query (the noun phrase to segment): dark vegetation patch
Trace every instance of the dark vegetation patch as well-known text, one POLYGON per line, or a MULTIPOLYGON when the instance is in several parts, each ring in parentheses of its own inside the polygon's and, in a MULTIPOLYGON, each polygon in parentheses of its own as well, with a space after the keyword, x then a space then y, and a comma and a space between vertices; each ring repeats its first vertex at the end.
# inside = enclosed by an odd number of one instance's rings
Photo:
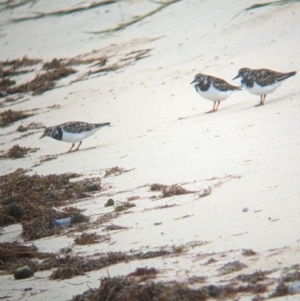
POLYGON ((49 90, 53 89, 55 86, 55 82, 59 80, 72 74, 76 73, 76 70, 72 68, 65 67, 61 67, 56 69, 48 71, 47 72, 38 74, 34 79, 24 84, 19 85, 15 87, 7 88, 6 90, 7 94, 23 93, 27 93, 32 92, 32 95, 37 95, 41 94, 46 91, 49 90))
POLYGON ((27 118, 31 116, 33 116, 33 114, 26 113, 23 111, 14 111, 9 109, 2 112, 0 112, 0 126, 2 127, 7 126, 16 121, 27 118))
POLYGON ((190 191, 185 189, 180 185, 179 184, 169 185, 171 186, 160 184, 155 183, 150 186, 150 191, 161 191, 162 193, 162 198, 169 197, 176 195, 180 195, 185 194, 195 193, 195 191, 190 191))
POLYGON ((133 272, 129 274, 128 275, 129 278, 134 277, 135 279, 135 281, 140 282, 138 283, 143 282, 152 279, 154 279, 158 273, 158 270, 154 268, 149 268, 146 267, 142 268, 138 268, 133 272))
POLYGON ((101 191, 100 178, 86 179, 72 183, 70 179, 80 176, 76 174, 67 174, 40 176, 36 174, 30 176, 25 174, 25 170, 19 168, 14 172, 0 177, 1 206, 0 211, 0 226, 6 226, 15 223, 21 223, 23 230, 22 234, 23 238, 31 240, 53 235, 61 230, 57 227, 54 227, 53 220, 76 216, 80 211, 74 208, 68 212, 53 211, 52 206, 56 207, 69 204, 83 198, 90 196, 87 183, 96 182, 101 191), (11 210, 12 206, 18 209, 11 210))
POLYGON ((300 273, 297 269, 296 271, 288 273, 282 276, 282 281, 285 282, 289 282, 300 281, 300 273))
POLYGON ((13 270, 17 267, 25 265, 32 259, 38 259, 43 260, 51 255, 48 253, 42 253, 37 251, 37 247, 33 245, 29 246, 25 246, 15 241, 16 242, 8 242, 0 243, 0 270, 13 270))
POLYGON ((121 230, 128 229, 128 227, 121 226, 113 224, 112 224, 105 226, 103 230, 104 231, 108 231, 121 230))
POLYGON ((137 206, 133 203, 128 202, 130 201, 121 202, 120 201, 116 202, 114 209, 115 209, 115 212, 119 212, 124 211, 132 207, 133 207, 137 206))
POLYGON ((276 287, 274 292, 270 294, 268 298, 274 298, 284 296, 289 294, 289 289, 287 285, 285 283, 281 282, 276 286, 276 287))
POLYGON ((102 242, 106 241, 110 241, 110 236, 108 235, 99 235, 96 233, 84 233, 79 236, 76 237, 74 241, 76 245, 88 245, 102 242))
POLYGON ((226 264, 222 267, 219 270, 220 275, 223 275, 231 273, 242 270, 242 269, 247 267, 247 266, 239 261, 234 261, 226 264))
POLYGON ((250 249, 245 249, 242 251, 242 255, 245 256, 254 256, 258 254, 254 251, 250 249))
POLYGON ((249 283, 254 284, 258 283, 256 282, 265 281, 266 279, 266 275, 273 273, 273 271, 257 271, 251 274, 244 274, 238 275, 235 279, 240 281, 249 283))
POLYGON ((78 72, 79 71, 72 67, 80 65, 85 65, 89 64, 87 73, 81 70, 81 75, 77 77, 74 81, 82 80, 93 74, 112 72, 130 65, 141 59, 148 57, 151 49, 141 49, 126 54, 122 54, 120 57, 116 54, 109 56, 98 54, 94 51, 90 53, 72 58, 55 58, 48 62, 43 63, 42 60, 36 59, 29 59, 26 57, 20 60, 4 61, 0 61, 0 97, 7 96, 2 104, 15 101, 19 98, 12 98, 11 95, 19 93, 30 93, 33 95, 38 95, 54 88, 59 80, 78 72), (17 84, 18 77, 13 77, 23 73, 32 73, 37 75, 33 79, 24 83, 17 84), (32 66, 35 65, 33 69, 24 68, 27 66, 32 66))
POLYGON ((128 172, 132 170, 133 169, 127 170, 125 170, 125 169, 121 167, 115 166, 116 167, 109 168, 105 170, 105 174, 104 177, 110 177, 119 175, 125 172, 128 172))
POLYGON ((247 293, 259 294, 266 292, 267 285, 257 285, 237 286, 232 284, 221 286, 211 285, 198 288, 197 289, 191 288, 186 283, 182 283, 174 281, 169 283, 157 282, 152 281, 141 284, 139 280, 131 277, 114 277, 112 278, 102 278, 100 286, 98 289, 90 289, 82 294, 73 297, 72 301, 105 301, 109 300, 114 301, 150 301, 154 300, 159 301, 168 301, 172 300, 191 301, 189 300, 205 301, 211 298, 211 297, 221 299, 232 298, 238 294, 247 293))
POLYGON ((61 259, 55 263, 54 263, 53 267, 59 267, 50 275, 50 279, 54 280, 57 279, 64 279, 71 278, 76 276, 83 275, 89 271, 98 270, 105 267, 122 262, 127 262, 135 260, 139 260, 153 258, 164 256, 171 254, 171 252, 166 250, 160 251, 150 251, 146 253, 141 252, 136 254, 129 255, 125 253, 121 252, 109 252, 104 256, 94 259, 87 260, 86 258, 82 257, 74 257, 68 256, 62 260, 61 259))
POLYGON ((37 148, 32 148, 22 147, 17 144, 10 148, 5 154, 0 156, 0 158, 10 158, 15 159, 22 158, 28 153, 36 152, 39 149, 37 148))
POLYGON ((27 132, 29 130, 34 130, 44 128, 43 124, 39 122, 30 122, 29 124, 25 125, 21 125, 15 130, 18 132, 27 132))

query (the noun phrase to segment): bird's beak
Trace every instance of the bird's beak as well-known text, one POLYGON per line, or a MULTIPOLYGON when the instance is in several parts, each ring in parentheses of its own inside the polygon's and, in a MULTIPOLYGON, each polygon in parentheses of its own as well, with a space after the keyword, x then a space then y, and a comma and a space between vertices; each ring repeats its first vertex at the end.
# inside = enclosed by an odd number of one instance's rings
POLYGON ((45 132, 44 134, 38 139, 41 139, 45 137, 45 132))
POLYGON ((239 73, 237 76, 232 79, 233 80, 237 79, 239 77, 239 73))
POLYGON ((190 84, 192 84, 196 82, 195 78, 190 84))

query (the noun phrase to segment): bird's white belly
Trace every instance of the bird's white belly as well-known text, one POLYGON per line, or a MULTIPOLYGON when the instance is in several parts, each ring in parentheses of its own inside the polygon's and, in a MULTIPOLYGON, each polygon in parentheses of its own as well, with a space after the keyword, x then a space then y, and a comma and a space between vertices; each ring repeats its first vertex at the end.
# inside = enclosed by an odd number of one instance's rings
POLYGON ((266 86, 262 86, 258 85, 255 81, 253 87, 250 88, 246 86, 243 83, 243 87, 249 92, 253 94, 258 95, 268 94, 273 92, 279 87, 281 83, 279 82, 277 82, 271 85, 266 86))
POLYGON ((79 142, 87 138, 96 132, 100 128, 96 128, 92 130, 79 133, 70 133, 63 130, 63 134, 62 139, 63 141, 68 142, 74 143, 79 142))
POLYGON ((204 98, 213 101, 219 101, 227 99, 232 93, 234 91, 230 90, 226 91, 221 91, 217 89, 212 85, 211 85, 209 89, 206 91, 201 91, 196 85, 196 89, 199 94, 204 98))

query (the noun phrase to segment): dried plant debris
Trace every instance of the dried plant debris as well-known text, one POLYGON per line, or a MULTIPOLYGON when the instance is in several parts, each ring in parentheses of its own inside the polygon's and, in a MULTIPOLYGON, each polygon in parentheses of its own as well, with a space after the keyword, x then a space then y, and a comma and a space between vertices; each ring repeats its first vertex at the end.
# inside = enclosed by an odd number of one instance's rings
POLYGON ((247 267, 247 266, 239 261, 234 261, 226 264, 222 267, 218 269, 221 276, 222 275, 223 275, 231 273, 242 270, 242 269, 247 267))
POLYGON ((285 282, 289 282, 298 281, 296 280, 300 281, 300 273, 297 269, 296 271, 288 273, 282 276, 282 281, 285 282))
POLYGON ((26 246, 23 245, 18 242, 14 241, 15 242, 8 242, 0 243, 0 270, 13 270, 19 266, 27 265, 30 260, 34 258, 39 259, 45 259, 51 255, 48 253, 44 253, 38 252, 36 245, 26 246))
POLYGON ((58 267, 50 276, 50 280, 71 278, 75 276, 83 275, 87 272, 100 269, 117 263, 123 262, 127 262, 135 260, 139 260, 153 258, 165 256, 172 254, 171 252, 166 250, 160 251, 150 251, 146 253, 139 252, 135 254, 129 255, 123 252, 109 252, 104 256, 94 259, 87 260, 87 258, 78 256, 75 257, 69 256, 56 262, 52 267, 58 267))
POLYGON ((151 301, 151 300, 164 301, 175 300, 188 301, 192 300, 203 301, 207 300, 211 297, 222 299, 233 297, 237 294, 242 293, 256 292, 260 293, 265 292, 266 287, 244 286, 237 287, 233 285, 223 286, 217 286, 213 285, 202 287, 197 289, 191 288, 185 283, 175 282, 166 283, 158 282, 156 283, 152 281, 142 284, 132 278, 124 277, 114 277, 112 278, 102 278, 99 289, 91 289, 80 295, 73 297, 72 301, 79 301, 83 300, 90 301, 101 301, 108 300, 106 296, 109 296, 109 300, 128 301, 138 301, 142 300, 151 301))
MULTIPOLYGON (((77 78, 72 77, 67 83, 71 83, 88 78, 91 74, 104 73, 118 70, 134 63, 141 59, 148 57, 151 49, 143 49, 132 51, 126 54, 114 52, 113 46, 110 50, 113 54, 111 55, 104 54, 108 50, 101 50, 95 51, 71 58, 53 58, 52 61, 46 62, 36 59, 29 59, 25 56, 22 60, 4 61, 0 62, 0 97, 8 96, 18 93, 30 93, 33 95, 38 95, 43 93, 56 87, 58 81, 75 73, 81 72, 77 78), (20 79, 12 77, 23 73, 32 73, 32 76, 36 76, 32 80, 19 84, 15 81, 20 79), (74 69, 73 66, 77 66, 80 65, 88 65, 86 68, 74 69), (35 65, 33 69, 24 69, 23 66, 31 66, 35 65)), ((18 100, 11 97, 7 97, 7 100, 1 103, 2 106, 10 100, 13 101, 18 100)))
POLYGON ((23 229, 22 236, 26 239, 34 240, 39 238, 53 235, 61 230, 54 227, 53 220, 76 216, 80 211, 75 209, 68 212, 58 212, 52 209, 53 205, 56 207, 69 204, 83 198, 90 196, 87 183, 96 182, 99 190, 101 190, 100 179, 97 178, 71 182, 69 179, 80 176, 76 174, 67 174, 40 176, 36 174, 30 176, 25 174, 25 170, 18 169, 14 172, 0 177, 0 188, 2 201, 0 211, 0 225, 4 226, 19 222, 23 229), (16 213, 12 213, 11 206, 16 206, 16 204, 19 208, 16 213))
POLYGON ((33 130, 40 129, 44 128, 44 125, 42 123, 38 122, 30 122, 29 124, 25 125, 21 125, 15 130, 18 132, 25 132, 29 130, 33 130))
POLYGON ((0 126, 3 127, 7 126, 16 121, 27 118, 33 116, 33 114, 26 113, 23 111, 14 111, 9 109, 2 112, 0 112, 0 126))
POLYGON ((235 277, 234 279, 244 282, 251 283, 251 284, 255 284, 258 282, 265 281, 267 278, 265 276, 274 272, 275 271, 257 271, 251 274, 242 274, 235 277))
POLYGON ((244 256, 253 256, 257 255, 257 253, 251 249, 243 249, 242 254, 244 256))
POLYGON ((10 148, 6 153, 6 154, 0 156, 0 158, 10 158, 14 159, 23 158, 26 154, 30 153, 35 152, 39 149, 37 148, 32 148, 22 147, 17 144, 10 148))
POLYGON ((114 208, 115 208, 115 212, 120 212, 136 206, 134 203, 131 203, 127 201, 123 202, 117 201, 114 208))
POLYGON ((280 282, 276 287, 275 291, 268 296, 268 298, 274 298, 284 296, 289 294, 289 289, 287 285, 282 282, 280 282))
POLYGON ((113 224, 111 224, 109 225, 104 227, 103 231, 108 231, 121 230, 128 229, 128 227, 121 226, 113 224))
POLYGON ((150 279, 154 279, 158 273, 158 270, 154 268, 149 268, 146 267, 142 268, 138 268, 133 272, 127 275, 129 278, 133 278, 139 283, 150 280, 150 279))
POLYGON ((16 59, 12 60, 0 61, 1 70, 0 74, 0 77, 9 76, 12 74, 4 75, 1 72, 3 72, 4 67, 8 67, 12 69, 10 70, 15 70, 24 67, 32 66, 37 64, 41 62, 43 60, 39 59, 30 59, 26 56, 25 56, 21 59, 16 59))
POLYGON ((181 284, 176 282, 172 283, 166 283, 166 284, 159 282, 158 283, 152 282, 141 284, 133 279, 129 279, 126 277, 115 277, 111 278, 102 278, 99 289, 91 289, 81 295, 76 295, 71 301, 78 301, 82 300, 91 301, 101 301, 108 300, 109 295, 109 300, 128 301, 138 301, 142 300, 149 301, 153 300, 162 301, 176 300, 187 301, 193 300, 202 301, 207 300, 207 295, 199 290, 191 289, 185 284, 181 284))
POLYGON ((104 177, 109 177, 121 175, 122 173, 131 171, 133 169, 128 170, 125 170, 125 169, 121 167, 115 166, 116 167, 109 168, 105 170, 105 173, 104 177))
POLYGON ((181 185, 177 184, 176 184, 169 186, 155 183, 150 186, 150 190, 153 191, 160 191, 162 192, 162 196, 163 198, 170 197, 176 195, 180 195, 184 194, 195 193, 195 191, 191 191, 184 189, 181 185))
POLYGON ((84 233, 79 236, 76 237, 74 241, 76 245, 88 245, 103 242, 109 242, 110 240, 110 236, 108 235, 99 235, 96 233, 84 233))
POLYGON ((37 95, 41 94, 46 91, 54 88, 55 86, 55 82, 76 72, 76 70, 72 68, 63 67, 48 71, 47 72, 38 74, 34 79, 24 84, 9 88, 5 89, 8 94, 23 93, 27 93, 32 92, 32 95, 37 95))

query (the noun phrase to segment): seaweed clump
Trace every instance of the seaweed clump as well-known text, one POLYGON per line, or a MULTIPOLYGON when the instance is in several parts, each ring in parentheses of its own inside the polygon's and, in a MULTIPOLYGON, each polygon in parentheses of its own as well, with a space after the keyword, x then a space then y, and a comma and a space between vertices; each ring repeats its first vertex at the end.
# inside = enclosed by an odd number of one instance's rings
POLYGON ((49 257, 49 253, 38 252, 37 247, 33 245, 29 246, 22 245, 18 242, 14 241, 15 242, 8 242, 0 243, 0 270, 13 270, 19 266, 25 265, 29 265, 33 270, 37 270, 35 265, 32 261, 33 258, 42 259, 49 257))
POLYGON ((2 127, 7 126, 16 121, 27 118, 33 116, 33 114, 24 113, 24 111, 14 111, 9 109, 2 112, 0 112, 0 126, 2 127))
MULTIPOLYGON (((23 229, 22 236, 26 239, 32 240, 52 235, 60 231, 54 227, 53 220, 56 219, 66 218, 74 215, 80 211, 73 207, 72 210, 64 212, 57 212, 52 209, 53 206, 57 207, 74 202, 79 199, 90 196, 90 192, 87 192, 87 182, 100 182, 99 178, 71 182, 70 179, 80 175, 74 174, 66 174, 42 176, 37 174, 31 175, 26 175, 24 169, 18 169, 14 172, 0 177, 0 197, 2 200, 0 211, 0 226, 6 226, 17 222, 21 223, 23 229), (16 214, 12 214, 11 206, 19 207, 16 214)), ((99 183, 98 187, 100 191, 102 186, 99 183)))
POLYGON ((76 301, 87 300, 92 301, 96 300, 100 301, 104 300, 133 301, 141 301, 139 300, 150 301, 155 300, 160 301, 175 300, 188 301, 192 300, 203 301, 207 300, 207 295, 200 290, 190 288, 185 284, 181 284, 176 282, 168 284, 167 282, 166 284, 159 282, 158 283, 152 282, 141 284, 131 279, 120 277, 115 277, 111 278, 102 278, 100 287, 97 289, 91 289, 80 295, 73 297, 72 301, 76 301))
POLYGON ((54 88, 55 84, 55 82, 62 78, 66 77, 76 72, 76 70, 72 68, 66 67, 63 66, 46 72, 41 74, 38 74, 33 80, 15 87, 9 88, 6 91, 8 94, 32 92, 32 95, 37 95, 41 94, 46 91, 54 88))
POLYGON ((0 157, 3 158, 13 158, 11 159, 23 158, 27 153, 32 152, 36 152, 37 148, 30 148, 22 147, 17 144, 16 144, 7 151, 5 155, 1 156, 0 157))
POLYGON ((160 184, 155 183, 150 186, 150 190, 153 191, 160 191, 162 192, 162 196, 163 198, 170 197, 175 195, 179 195, 193 193, 195 192, 187 190, 180 185, 179 184, 169 185, 171 186, 160 184))

